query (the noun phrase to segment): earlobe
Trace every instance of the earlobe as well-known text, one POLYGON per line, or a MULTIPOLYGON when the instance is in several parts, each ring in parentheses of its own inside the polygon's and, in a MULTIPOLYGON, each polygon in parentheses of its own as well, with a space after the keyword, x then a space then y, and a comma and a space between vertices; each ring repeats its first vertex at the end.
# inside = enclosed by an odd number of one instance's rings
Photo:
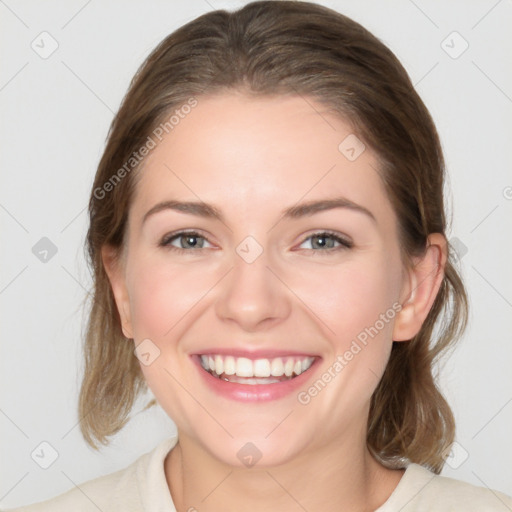
POLYGON ((129 297, 126 285, 122 262, 119 256, 119 249, 108 245, 104 245, 101 250, 102 261, 110 283, 121 320, 121 326, 123 333, 126 338, 133 338, 131 322, 130 306, 129 297))
POLYGON ((408 270, 409 278, 407 285, 406 298, 402 305, 402 309, 396 317, 393 333, 393 341, 408 341, 418 334, 434 302, 443 280, 447 256, 447 243, 445 237, 438 233, 428 235, 425 253, 415 261, 414 267, 408 270))

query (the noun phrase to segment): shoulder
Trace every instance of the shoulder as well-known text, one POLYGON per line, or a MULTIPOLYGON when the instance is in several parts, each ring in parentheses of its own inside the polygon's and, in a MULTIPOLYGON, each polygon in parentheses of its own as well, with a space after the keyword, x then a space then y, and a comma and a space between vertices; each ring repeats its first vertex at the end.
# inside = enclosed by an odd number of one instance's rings
POLYGON ((121 498, 125 503, 127 499, 136 504, 140 504, 135 477, 135 463, 125 468, 116 472, 79 484, 70 490, 51 499, 14 509, 5 510, 4 512, 61 512, 68 511, 85 512, 103 510, 118 510, 113 505, 118 505, 121 498))
POLYGON ((98 510, 113 512, 133 512, 146 509, 147 503, 153 504, 152 499, 155 491, 162 500, 171 500, 165 480, 163 461, 166 455, 176 442, 176 438, 170 438, 162 442, 151 451, 141 456, 129 466, 120 470, 92 480, 77 485, 68 491, 51 499, 13 509, 4 510, 3 512, 70 512, 98 512, 98 510))
POLYGON ((410 464, 407 469, 397 487, 385 504, 375 512, 390 512, 400 510, 404 512, 425 512, 433 510, 437 512, 453 512, 457 511, 472 512, 504 512, 512 510, 512 498, 500 492, 484 487, 474 485, 448 477, 437 475, 418 464, 410 464))

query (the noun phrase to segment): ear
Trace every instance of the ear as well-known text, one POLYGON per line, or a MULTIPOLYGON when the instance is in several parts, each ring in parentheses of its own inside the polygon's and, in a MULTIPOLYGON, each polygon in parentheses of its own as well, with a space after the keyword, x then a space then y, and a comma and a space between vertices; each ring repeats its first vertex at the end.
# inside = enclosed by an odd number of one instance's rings
POLYGON ((130 309, 130 303, 126 283, 124 268, 124 262, 122 258, 119 254, 119 249, 109 245, 104 245, 101 250, 102 259, 105 270, 108 276, 115 300, 116 304, 121 320, 121 325, 124 336, 128 338, 133 338, 130 309))
POLYGON ((401 296, 406 298, 402 304, 402 308, 396 317, 393 332, 393 341, 407 341, 413 338, 420 330, 434 302, 444 277, 444 272, 447 259, 447 245, 446 238, 439 232, 428 235, 425 253, 419 258, 415 259, 413 268, 407 270, 408 277, 401 296))

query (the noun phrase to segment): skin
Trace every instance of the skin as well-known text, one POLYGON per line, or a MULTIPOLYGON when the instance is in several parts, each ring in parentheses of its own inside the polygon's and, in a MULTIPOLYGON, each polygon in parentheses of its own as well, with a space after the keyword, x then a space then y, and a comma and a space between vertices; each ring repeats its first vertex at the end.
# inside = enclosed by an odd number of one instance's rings
MULTIPOLYGON (((425 253, 411 269, 403 264, 398 238, 397 220, 378 174, 379 161, 368 147, 355 161, 349 161, 337 148, 352 130, 349 124, 310 99, 300 97, 251 99, 239 92, 198 98, 198 104, 152 151, 143 168, 129 212, 126 246, 119 262, 110 246, 103 249, 103 258, 121 316, 124 334, 138 344, 148 337, 161 353, 150 366, 141 365, 146 381, 162 407, 178 426, 179 443, 165 459, 164 470, 177 510, 226 511, 279 510, 372 511, 385 502, 398 483, 404 471, 386 469, 369 454, 365 440, 370 400, 388 361, 393 340, 403 341, 415 336, 427 316, 442 281, 447 247, 443 235, 431 233, 425 253), (307 406, 298 402, 296 392, 278 400, 256 403, 240 403, 219 396, 206 386, 190 356, 219 347, 246 350, 280 349, 315 354, 319 359, 302 391, 323 375, 365 327, 371 326, 396 303, 402 308, 307 406), (376 219, 349 208, 335 208, 297 219, 282 218, 281 210, 299 203, 342 196, 368 209, 376 219), (170 199, 205 202, 218 207, 225 222, 167 209, 142 219, 155 204, 170 199), (195 246, 179 252, 158 245, 166 235, 179 230, 201 231, 195 246), (253 263, 246 263, 235 250, 249 234, 264 251, 253 263), (330 229, 354 243, 347 249, 328 237, 329 248, 319 247, 310 236, 330 229), (263 454, 255 467, 244 467, 236 453, 249 441, 263 454)), ((180 248, 187 241, 177 237, 171 244, 180 248)))

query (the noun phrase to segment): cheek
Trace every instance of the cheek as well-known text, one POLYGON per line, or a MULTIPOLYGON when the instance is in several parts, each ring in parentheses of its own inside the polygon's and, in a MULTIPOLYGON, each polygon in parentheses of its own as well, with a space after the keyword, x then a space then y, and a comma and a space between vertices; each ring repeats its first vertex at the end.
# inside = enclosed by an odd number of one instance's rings
POLYGON ((307 400, 321 393, 322 398, 315 403, 317 408, 326 414, 331 413, 337 418, 348 411, 365 413, 366 408, 387 364, 392 346, 392 333, 394 321, 400 306, 397 300, 400 275, 399 266, 391 264, 383 258, 349 265, 337 272, 331 272, 326 286, 321 290, 313 287, 314 279, 309 285, 310 292, 308 300, 318 306, 318 316, 328 328, 324 329, 325 337, 330 345, 319 379, 328 383, 324 388, 323 384, 314 384, 314 389, 305 390, 307 400))
POLYGON ((178 421, 182 426, 188 423, 184 420, 194 411, 194 402, 183 391, 182 384, 187 388, 191 387, 189 380, 193 378, 187 370, 190 364, 179 340, 184 336, 201 305, 200 301, 214 284, 213 278, 204 277, 207 273, 196 271, 193 265, 185 267, 169 264, 158 257, 148 259, 143 256, 138 260, 133 257, 133 263, 128 273, 128 282, 133 333, 136 345, 149 338, 159 350, 158 357, 149 365, 140 365, 146 382, 160 404, 170 417, 178 421))
POLYGON ((129 281, 130 295, 130 307, 132 318, 132 323, 135 339, 149 338, 158 343, 165 338, 175 337, 180 328, 181 320, 186 317, 214 283, 209 283, 208 273, 200 272, 194 272, 193 268, 185 268, 174 265, 166 265, 156 260, 147 264, 142 263, 132 268, 129 281))
POLYGON ((367 260, 359 259, 335 270, 327 268, 310 276, 300 284, 297 281, 297 289, 301 289, 300 295, 306 304, 322 322, 325 334, 336 346, 337 353, 347 349, 353 339, 359 338, 364 341, 365 335, 372 339, 378 335, 382 338, 390 337, 396 311, 400 277, 399 267, 385 258, 369 258, 367 260))

